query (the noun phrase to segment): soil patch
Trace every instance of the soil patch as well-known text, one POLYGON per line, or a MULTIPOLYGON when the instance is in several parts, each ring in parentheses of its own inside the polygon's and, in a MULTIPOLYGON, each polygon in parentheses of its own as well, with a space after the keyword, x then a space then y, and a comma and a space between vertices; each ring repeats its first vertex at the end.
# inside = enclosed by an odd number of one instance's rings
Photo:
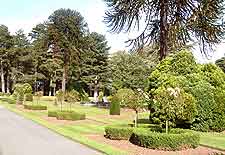
POLYGON ((166 151, 156 150, 140 147, 133 144, 128 141, 124 140, 111 140, 106 138, 102 135, 97 135, 93 134, 91 135, 85 135, 89 138, 96 141, 103 143, 108 144, 116 148, 118 148, 122 150, 125 150, 129 152, 129 155, 167 155, 208 155, 211 153, 218 152, 225 153, 225 152, 220 151, 201 146, 195 149, 189 149, 178 151, 166 151))

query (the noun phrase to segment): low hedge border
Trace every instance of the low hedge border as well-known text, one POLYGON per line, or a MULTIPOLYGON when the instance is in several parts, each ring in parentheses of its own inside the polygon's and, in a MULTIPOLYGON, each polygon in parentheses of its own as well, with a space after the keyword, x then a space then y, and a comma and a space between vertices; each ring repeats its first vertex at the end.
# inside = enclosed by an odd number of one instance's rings
POLYGON ((129 139, 133 133, 134 129, 135 128, 125 125, 115 125, 113 126, 106 126, 105 129, 105 137, 113 140, 129 140, 129 139))
POLYGON ((24 105, 24 109, 33 110, 47 110, 47 106, 43 105, 24 105))
POLYGON ((0 98, 0 101, 5 102, 9 104, 16 104, 16 100, 15 100, 11 98, 0 98))
POLYGON ((57 117, 57 111, 48 111, 48 117, 57 117))
POLYGON ((69 120, 73 121, 80 120, 85 120, 86 116, 85 114, 79 113, 72 111, 49 111, 48 114, 49 117, 55 117, 59 120, 69 120))
POLYGON ((140 129, 135 129, 131 137, 130 138, 130 142, 136 145, 152 149, 169 150, 173 151, 176 150, 180 150, 184 148, 195 148, 199 145, 200 141, 200 135, 197 133, 193 131, 181 129, 171 129, 169 134, 164 133, 154 132, 148 129, 138 128, 140 129))

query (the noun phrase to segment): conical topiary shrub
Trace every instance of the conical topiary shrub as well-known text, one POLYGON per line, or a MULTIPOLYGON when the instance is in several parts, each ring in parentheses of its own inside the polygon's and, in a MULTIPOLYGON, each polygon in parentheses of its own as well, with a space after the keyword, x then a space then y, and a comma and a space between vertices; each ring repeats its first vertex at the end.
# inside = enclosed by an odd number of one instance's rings
POLYGON ((110 115, 120 115, 120 104, 118 100, 117 96, 113 96, 112 101, 110 105, 110 115))

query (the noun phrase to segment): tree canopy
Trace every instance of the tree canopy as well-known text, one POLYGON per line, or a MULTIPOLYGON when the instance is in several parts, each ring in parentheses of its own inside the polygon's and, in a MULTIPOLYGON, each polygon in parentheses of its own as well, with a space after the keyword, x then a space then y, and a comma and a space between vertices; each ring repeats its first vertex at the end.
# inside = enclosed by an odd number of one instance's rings
POLYGON ((143 48, 144 44, 159 45, 159 54, 161 60, 167 56, 169 52, 176 50, 177 51, 195 41, 200 45, 201 52, 207 55, 214 45, 221 42, 224 32, 223 16, 224 12, 224 0, 206 0, 202 1, 194 0, 188 0, 184 1, 178 0, 174 1, 170 0, 104 0, 108 8, 106 12, 105 21, 112 32, 120 32, 124 30, 126 32, 131 31, 134 27, 141 31, 137 38, 128 40, 131 46, 132 44, 134 49, 143 48))
MULTIPOLYGON (((197 107, 197 113, 195 117, 189 121, 185 120, 178 119, 177 117, 173 117, 173 119, 170 119, 171 123, 175 123, 176 126, 183 126, 190 127, 196 130, 207 131, 211 130, 222 131, 225 127, 225 123, 224 119, 225 115, 225 102, 223 102, 224 98, 225 75, 220 68, 213 64, 197 64, 193 56, 190 52, 186 51, 182 51, 177 54, 172 55, 163 60, 156 68, 152 73, 149 78, 149 92, 152 98, 156 100, 153 100, 153 104, 151 106, 151 114, 150 118, 154 121, 160 123, 159 118, 163 117, 163 107, 161 103, 162 99, 157 100, 158 96, 161 94, 160 92, 164 93, 164 91, 160 91, 170 88, 174 88, 179 87, 186 95, 187 99, 191 99, 193 97, 193 101, 195 100, 197 102, 184 102, 186 109, 191 106, 186 105, 193 103, 193 107, 197 107)), ((188 112, 191 112, 190 108, 188 112)), ((189 116, 193 116, 194 112, 193 114, 189 116)))

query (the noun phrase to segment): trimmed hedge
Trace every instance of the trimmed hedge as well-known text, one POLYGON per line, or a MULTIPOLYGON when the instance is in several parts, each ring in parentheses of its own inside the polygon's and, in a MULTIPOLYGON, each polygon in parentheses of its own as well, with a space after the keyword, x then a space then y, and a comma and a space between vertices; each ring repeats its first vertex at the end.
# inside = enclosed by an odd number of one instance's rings
POLYGON ((134 131, 130 139, 130 142, 139 146, 140 146, 153 149, 170 150, 180 150, 184 148, 195 148, 199 145, 200 141, 200 135, 197 133, 189 130, 177 129, 171 129, 169 134, 156 132, 151 131, 147 129, 140 129, 142 128, 134 130, 134 131))
POLYGON ((105 127, 105 134, 106 132, 105 137, 107 138, 115 140, 128 140, 131 136, 133 134, 134 128, 132 127, 127 126, 123 125, 125 126, 120 125, 122 126, 118 126, 114 125, 116 126, 109 126, 105 127))
POLYGON ((16 104, 16 100, 15 100, 11 98, 0 98, 0 101, 7 102, 9 104, 16 104))
POLYGON ((83 120, 87 117, 85 116, 87 115, 79 113, 72 111, 58 111, 57 114, 56 118, 59 120, 73 120, 71 121, 79 120, 83 120))
POLYGON ((24 109, 33 110, 47 110, 47 106, 41 105, 24 105, 24 109))
POLYGON ((48 111, 48 117, 57 117, 57 111, 48 111))

